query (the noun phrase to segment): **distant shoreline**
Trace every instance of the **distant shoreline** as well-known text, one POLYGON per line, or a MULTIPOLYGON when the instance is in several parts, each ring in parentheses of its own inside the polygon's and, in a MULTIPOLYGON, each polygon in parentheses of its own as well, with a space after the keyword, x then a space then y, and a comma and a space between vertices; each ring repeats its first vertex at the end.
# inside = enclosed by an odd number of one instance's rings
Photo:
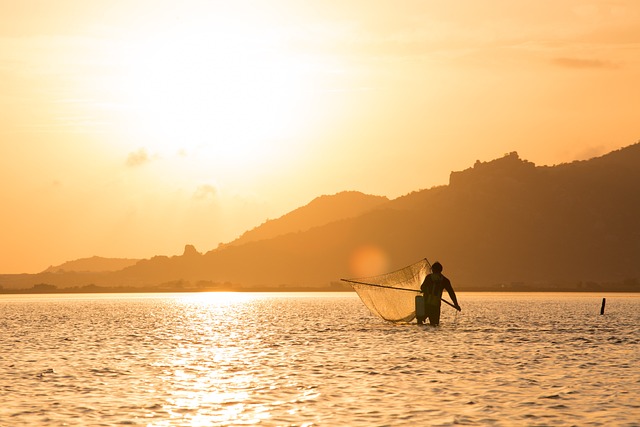
MULTIPOLYGON (((0 282, 0 294, 62 294, 129 293, 160 293, 213 292, 354 292, 350 284, 340 281, 333 281, 324 285, 289 285, 285 284, 271 285, 244 285, 239 283, 202 281, 197 283, 181 280, 161 283, 134 285, 129 284, 113 285, 98 285, 93 283, 68 286, 62 286, 44 282, 20 287, 16 286, 8 287, 6 283, 0 282)), ((490 285, 454 285, 457 292, 554 292, 588 293, 593 292, 626 293, 640 293, 640 287, 636 279, 619 282, 598 283, 591 281, 572 284, 550 283, 498 283, 490 285)))
MULTIPOLYGON (((221 293, 225 292, 248 293, 255 292, 276 293, 280 292, 301 293, 309 292, 326 293, 337 292, 354 293, 354 289, 340 288, 333 288, 325 287, 321 288, 313 287, 277 288, 271 287, 237 288, 195 289, 161 289, 139 288, 116 288, 82 289, 75 288, 53 289, 0 289, 0 295, 41 295, 50 294, 54 295, 65 294, 129 294, 178 293, 221 293)), ((457 292, 473 292, 488 293, 492 292, 507 293, 578 293, 586 294, 593 293, 640 293, 640 290, 633 290, 591 289, 587 290, 565 289, 502 289, 498 288, 464 289, 457 290, 457 292)))

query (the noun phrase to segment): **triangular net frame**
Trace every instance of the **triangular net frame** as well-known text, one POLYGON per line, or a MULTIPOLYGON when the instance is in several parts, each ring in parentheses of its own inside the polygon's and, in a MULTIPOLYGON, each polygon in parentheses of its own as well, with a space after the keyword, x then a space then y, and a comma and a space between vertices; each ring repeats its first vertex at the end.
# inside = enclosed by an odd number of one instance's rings
POLYGON ((380 275, 347 279, 341 279, 351 285, 367 308, 374 314, 389 322, 411 322, 415 317, 415 298, 420 291, 420 286, 431 269, 431 265, 426 258, 413 264, 398 270, 380 275))

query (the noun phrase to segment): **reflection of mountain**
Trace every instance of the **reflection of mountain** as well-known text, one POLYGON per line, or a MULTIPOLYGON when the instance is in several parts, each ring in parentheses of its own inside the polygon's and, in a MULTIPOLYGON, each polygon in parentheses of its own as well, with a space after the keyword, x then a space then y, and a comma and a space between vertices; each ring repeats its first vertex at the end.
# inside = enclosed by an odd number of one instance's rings
MULTIPOLYGON (((326 285, 339 278, 352 275, 349 262, 361 247, 376 247, 386 254, 391 268, 399 268, 426 256, 432 261, 440 260, 458 289, 472 289, 481 286, 518 283, 547 287, 554 284, 585 289, 590 281, 602 283, 626 283, 630 288, 639 290, 640 264, 640 143, 598 158, 550 167, 537 167, 512 153, 491 162, 477 162, 472 168, 451 174, 449 185, 418 191, 390 201, 353 192, 321 197, 308 205, 246 233, 236 241, 204 254, 188 249, 183 256, 151 258, 117 272, 82 278, 83 283, 137 285, 167 282, 180 279, 194 283, 201 281, 240 283, 248 287, 258 285, 326 285)), ((29 277, 30 283, 80 284, 71 273, 29 277)), ((8 283, 5 276, 0 278, 0 284, 8 283)))

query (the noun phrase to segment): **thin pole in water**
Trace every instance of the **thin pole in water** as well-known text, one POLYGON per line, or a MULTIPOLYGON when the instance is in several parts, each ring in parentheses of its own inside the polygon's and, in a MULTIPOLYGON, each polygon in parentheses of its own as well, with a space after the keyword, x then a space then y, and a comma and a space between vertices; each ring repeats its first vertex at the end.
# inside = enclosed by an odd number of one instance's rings
POLYGON ((602 301, 601 309, 600 311, 600 315, 603 315, 605 311, 606 298, 603 298, 602 301))

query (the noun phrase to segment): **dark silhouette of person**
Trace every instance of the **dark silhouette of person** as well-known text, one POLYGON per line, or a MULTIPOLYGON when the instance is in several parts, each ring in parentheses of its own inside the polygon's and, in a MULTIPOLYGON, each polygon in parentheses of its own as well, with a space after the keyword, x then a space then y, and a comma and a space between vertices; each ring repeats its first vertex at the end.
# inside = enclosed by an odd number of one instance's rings
POLYGON ((428 274, 421 285, 421 291, 423 294, 426 318, 417 318, 418 324, 422 324, 428 317, 430 325, 435 326, 439 325, 442 293, 446 289, 455 307, 459 311, 461 310, 454 290, 449 279, 442 274, 443 267, 439 262, 435 262, 431 268, 431 274, 428 274))

